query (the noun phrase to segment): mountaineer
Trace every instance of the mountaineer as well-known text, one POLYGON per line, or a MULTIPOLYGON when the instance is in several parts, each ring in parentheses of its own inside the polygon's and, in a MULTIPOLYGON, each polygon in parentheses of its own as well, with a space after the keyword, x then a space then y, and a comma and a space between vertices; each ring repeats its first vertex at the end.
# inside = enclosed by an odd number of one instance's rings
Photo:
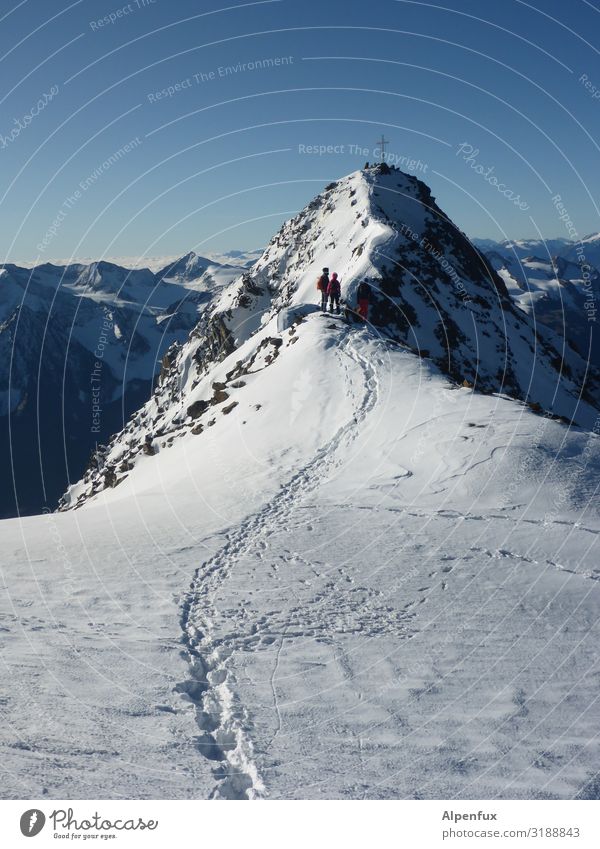
POLYGON ((365 280, 359 284, 357 291, 357 312, 363 321, 367 321, 368 319, 369 304, 371 296, 371 287, 365 280))
POLYGON ((328 290, 329 282, 329 269, 326 267, 322 269, 322 273, 317 280, 317 289, 321 295, 321 308, 323 312, 327 311, 328 290))
POLYGON ((332 275, 328 285, 327 292, 330 304, 329 308, 331 313, 333 313, 335 304, 335 310, 338 315, 340 314, 340 307, 341 285, 337 273, 334 272, 332 275))

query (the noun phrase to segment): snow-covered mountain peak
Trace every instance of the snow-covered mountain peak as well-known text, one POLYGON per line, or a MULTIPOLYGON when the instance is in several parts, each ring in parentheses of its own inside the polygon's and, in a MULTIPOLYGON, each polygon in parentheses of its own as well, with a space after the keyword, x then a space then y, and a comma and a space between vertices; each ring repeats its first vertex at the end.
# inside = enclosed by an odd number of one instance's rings
MULTIPOLYGON (((466 380, 484 391, 500 391, 517 398, 534 400, 547 409, 552 408, 557 375, 562 368, 564 388, 576 397, 584 382, 585 364, 569 349, 564 355, 566 367, 561 366, 562 341, 550 330, 535 328, 510 297, 503 278, 436 204, 428 186, 415 177, 384 165, 356 172, 329 185, 295 217, 283 225, 251 270, 226 288, 215 306, 213 317, 220 316, 232 347, 238 346, 282 309, 316 303, 316 280, 323 266, 339 273, 345 302, 354 307, 357 285, 365 279, 373 289, 370 319, 373 329, 425 356, 459 382, 466 380)), ((559 402, 560 414, 572 418, 565 405, 559 402)))
MULTIPOLYGON (((600 398, 594 375, 586 375, 586 363, 573 349, 562 350, 554 331, 537 328, 527 314, 514 304, 503 281, 486 259, 438 207, 428 187, 417 178, 383 165, 354 173, 328 185, 303 210, 282 226, 253 267, 223 288, 204 313, 185 345, 172 347, 165 356, 160 382, 153 396, 95 461, 83 481, 70 489, 62 506, 74 507, 106 487, 114 487, 128 476, 139 460, 167 448, 181 438, 196 437, 218 424, 223 413, 244 416, 265 406, 269 380, 261 382, 261 393, 242 406, 237 397, 259 371, 279 375, 273 392, 294 393, 299 371, 310 369, 315 337, 324 336, 322 357, 334 357, 337 319, 330 327, 318 314, 316 280, 324 266, 339 273, 346 307, 354 307, 358 283, 367 280, 373 291, 368 325, 361 328, 350 319, 344 334, 358 334, 352 350, 359 348, 363 337, 379 337, 383 345, 405 347, 432 374, 449 376, 452 383, 524 401, 561 419, 592 428, 600 398), (311 333, 296 331, 307 322, 311 333)), ((269 424, 270 431, 279 426, 279 419, 269 424)), ((303 401, 310 405, 311 393, 303 401)))
POLYGON ((303 303, 314 300, 315 280, 323 266, 337 272, 345 285, 346 298, 351 298, 360 279, 366 276, 377 276, 381 265, 376 256, 384 257, 400 223, 422 237, 426 228, 430 203, 434 201, 427 186, 415 177, 386 167, 355 172, 329 185, 295 217, 291 219, 271 241, 252 269, 253 278, 276 287, 293 303, 303 303))
POLYGON ((79 289, 85 290, 88 294, 93 292, 111 296, 117 296, 123 300, 145 303, 155 286, 154 274, 148 268, 136 269, 126 269, 112 263, 101 260, 86 266, 68 266, 62 280, 63 284, 71 284, 79 289))
MULTIPOLYGON (((189 337, 165 352, 158 388, 107 447, 100 447, 85 478, 70 488, 62 506, 81 511, 5 523, 3 552, 15 591, 4 596, 3 640, 16 684, 6 689, 3 752, 6 775, 26 774, 31 798, 83 798, 89 791, 92 770, 96 798, 274 798, 598 798, 597 681, 585 673, 597 664, 598 503, 599 437, 589 427, 593 391, 581 378, 582 359, 564 352, 507 295, 501 278, 437 207, 425 186, 398 173, 370 170, 332 184, 276 234, 255 269, 243 271, 211 299, 189 337), (349 307, 359 280, 368 279, 374 289, 368 324, 320 313, 314 282, 323 265, 339 272, 349 307), (569 428, 559 414, 589 426, 569 428)), ((22 797, 22 786, 8 784, 10 796, 22 797)), ((79 388, 90 374, 87 365, 77 376, 79 388)))
POLYGON ((169 264, 157 272, 158 279, 176 280, 182 282, 198 278, 206 271, 208 267, 216 263, 207 258, 200 256, 193 251, 190 251, 179 259, 169 264))

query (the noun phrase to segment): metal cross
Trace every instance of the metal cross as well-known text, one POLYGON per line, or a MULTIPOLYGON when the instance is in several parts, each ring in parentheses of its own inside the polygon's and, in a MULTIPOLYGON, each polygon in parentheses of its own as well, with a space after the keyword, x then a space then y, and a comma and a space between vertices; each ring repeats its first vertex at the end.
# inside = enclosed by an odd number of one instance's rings
POLYGON ((385 160, 385 145, 389 144, 389 140, 385 140, 383 133, 381 137, 381 138, 378 142, 378 144, 381 150, 381 161, 384 162, 385 160))

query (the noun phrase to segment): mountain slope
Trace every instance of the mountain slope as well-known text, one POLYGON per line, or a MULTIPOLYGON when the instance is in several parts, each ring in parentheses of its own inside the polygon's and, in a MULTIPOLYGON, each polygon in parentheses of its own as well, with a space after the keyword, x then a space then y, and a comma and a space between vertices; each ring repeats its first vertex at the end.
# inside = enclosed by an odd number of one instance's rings
POLYGON ((9 796, 157 798, 598 798, 598 743, 595 726, 600 518, 596 496, 600 456, 592 404, 576 402, 582 359, 568 352, 573 382, 559 376, 551 335, 537 331, 490 266, 438 210, 423 183, 383 168, 359 172, 329 187, 275 236, 259 261, 211 302, 186 343, 169 349, 155 393, 64 496, 62 513, 3 523, 12 581, 2 597, 6 650, 13 685, 6 694, 1 763, 9 796), (376 290, 370 325, 349 323, 316 310, 314 278, 323 264, 341 273, 348 299, 365 276, 376 290), (550 400, 553 413, 533 412, 530 399, 550 400), (579 418, 580 427, 558 421, 556 414, 579 418), (515 374, 506 393, 506 362, 515 374), (531 392, 524 368, 533 361, 531 392), (462 385, 466 373, 482 391, 462 385), (49 771, 39 752, 54 758, 49 771))
MULTIPOLYGON (((2 524, 14 590, 4 595, 4 641, 12 685, 6 694, 1 758, 6 795, 63 797, 192 798, 546 798, 593 797, 598 755, 594 706, 598 631, 597 510, 598 437, 535 414, 525 405, 456 386, 428 363, 371 332, 311 313, 279 334, 280 346, 250 338, 233 357, 251 368, 229 381, 225 398, 194 420, 204 428, 173 440, 171 448, 140 455, 128 477, 74 511, 2 524), (20 621, 10 618, 11 604, 20 609, 20 621)), ((226 360, 201 378, 196 390, 213 394, 232 364, 226 360)), ((258 336, 276 339, 272 324, 258 336)))
POLYGON ((561 340, 551 331, 534 326, 513 303, 504 284, 485 259, 439 209, 425 184, 416 178, 384 167, 355 173, 330 186, 277 234, 250 272, 226 290, 207 318, 221 319, 229 346, 235 346, 282 308, 315 302, 314 280, 322 265, 338 271, 344 284, 345 297, 352 303, 360 279, 370 280, 376 292, 370 318, 374 327, 431 359, 437 366, 461 382, 464 378, 483 391, 498 391, 539 404, 544 408, 591 426, 594 416, 587 405, 597 406, 599 398, 597 375, 591 375, 583 359, 564 347, 561 340), (585 403, 577 404, 580 394, 585 403))
POLYGON ((277 357, 282 332, 296 319, 316 308, 315 278, 323 266, 339 271, 347 303, 354 304, 358 282, 368 279, 374 291, 369 320, 374 331, 410 349, 457 382, 472 385, 479 391, 503 394, 529 403, 564 420, 592 428, 600 405, 598 375, 576 351, 566 346, 550 328, 536 325, 513 301, 501 277, 436 205, 427 186, 416 178, 385 166, 355 173, 331 185, 294 218, 284 224, 252 268, 222 290, 207 309, 182 350, 173 349, 152 400, 142 408, 94 463, 81 483, 71 488, 61 504, 70 508, 106 486, 118 485, 141 453, 149 454, 205 425, 196 419, 228 392, 224 384, 234 381, 258 359, 277 357), (220 377, 202 383, 202 377, 227 356, 228 366, 220 377))

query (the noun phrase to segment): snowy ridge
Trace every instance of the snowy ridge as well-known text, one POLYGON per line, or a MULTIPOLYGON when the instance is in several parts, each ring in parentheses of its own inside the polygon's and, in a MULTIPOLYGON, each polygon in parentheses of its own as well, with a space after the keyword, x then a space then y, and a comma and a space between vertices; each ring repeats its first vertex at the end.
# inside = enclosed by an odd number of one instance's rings
POLYGON ((236 382, 258 360, 268 366, 280 352, 288 326, 315 310, 317 274, 324 265, 339 272, 346 302, 353 305, 360 280, 370 281, 375 296, 370 311, 371 328, 393 342, 400 343, 455 380, 485 393, 498 393, 524 401, 567 422, 592 429, 600 402, 597 372, 549 328, 537 326, 513 301, 501 277, 437 206, 427 186, 416 178, 385 166, 354 173, 329 186, 275 235, 256 264, 224 289, 205 311, 185 346, 168 351, 160 381, 152 398, 94 461, 83 480, 69 489, 62 502, 63 509, 73 508, 106 487, 119 485, 142 454, 153 454, 188 434, 199 435, 209 422, 211 409, 228 399, 236 382))
MULTIPOLYGON (((421 795, 468 795, 473 777, 480 774, 492 796, 502 785, 502 765, 516 733, 531 734, 553 693, 545 660, 532 693, 510 682, 497 694, 496 675, 513 651, 517 670, 530 660, 530 648, 518 643, 530 624, 517 602, 545 574, 533 606, 537 618, 551 596, 570 609, 585 595, 585 623, 594 609, 585 584, 597 585, 598 574, 583 551, 585 535, 597 535, 595 510, 583 526, 574 518, 590 504, 598 455, 598 435, 559 421, 576 417, 583 424, 596 422, 592 384, 584 391, 590 403, 576 400, 585 363, 574 351, 557 352, 552 334, 539 331, 516 305, 493 268, 448 221, 419 181, 384 169, 357 173, 331 186, 278 232, 254 267, 234 281, 207 310, 185 344, 169 351, 155 395, 96 459, 95 467, 63 497, 63 511, 83 506, 83 513, 164 503, 174 510, 216 511, 225 525, 208 552, 192 552, 193 578, 181 598, 181 638, 189 668, 174 689, 199 728, 193 744, 212 776, 211 798, 246 799, 294 795, 387 798, 398 792, 421 795), (477 695, 471 735, 433 751, 418 729, 406 736, 419 779, 403 764, 380 776, 379 748, 396 764, 405 743, 388 725, 396 710, 393 662, 383 654, 391 644, 399 657, 418 656, 423 638, 441 660, 404 677, 410 724, 426 703, 429 723, 448 710, 444 731, 449 742, 469 699, 477 695), (358 326, 315 309, 314 269, 326 264, 340 273, 350 303, 359 280, 367 278, 375 289, 371 326, 358 326), (489 625, 498 656, 482 670, 476 661, 455 678, 463 641, 470 658, 486 628, 487 600, 506 592, 506 605, 489 625), (335 741, 336 780, 305 738, 311 726, 335 741), (478 740, 500 716, 489 765, 478 740), (349 722, 356 743, 349 761, 336 734, 349 722), (471 618, 465 608, 458 623, 447 593, 463 606, 472 595, 478 600, 471 618), (432 528, 435 542, 427 547, 405 529, 432 528), (317 713, 302 683, 309 674, 318 695, 317 713), (565 551, 550 552, 563 531, 570 541, 565 551), (560 517, 550 494, 561 493, 560 517), (227 521, 231 503, 239 520, 227 521), (368 542, 360 533, 368 521, 368 542), (535 534, 534 553, 526 543, 535 534)), ((559 795, 589 778, 590 758, 552 786, 559 795)), ((530 776, 508 793, 517 799, 532 792, 530 776)), ((514 770, 528 771, 529 748, 514 770)))
POLYGON ((292 220, 286 223, 248 274, 225 290, 210 315, 221 320, 228 344, 225 350, 232 350, 286 307, 302 307, 315 301, 315 278, 323 265, 340 274, 346 300, 353 305, 358 282, 368 279, 376 293, 369 320, 382 332, 428 359, 459 382, 466 380, 482 391, 501 392, 536 404, 556 414, 591 426, 593 415, 579 398, 595 407, 600 399, 597 374, 592 375, 584 360, 550 329, 538 328, 516 308, 500 276, 437 206, 427 186, 416 178, 384 167, 357 172, 331 185, 292 220))
POLYGON ((595 724, 600 519, 597 506, 598 436, 534 413, 526 404, 459 386, 421 357, 364 327, 351 326, 336 318, 290 307, 223 360, 201 372, 189 361, 189 395, 152 414, 165 423, 196 403, 190 429, 183 420, 161 439, 147 422, 152 451, 141 451, 117 487, 105 487, 78 510, 25 520, 27 552, 18 521, 4 522, 8 567, 19 584, 17 619, 12 597, 1 608, 4 642, 16 684, 6 695, 7 722, 0 743, 11 797, 192 798, 598 798, 598 743, 595 724), (53 757, 51 772, 39 753, 53 757), (16 786, 10 770, 24 777, 16 786))
POLYGON ((382 798, 523 799, 600 798, 596 717, 600 517, 597 496, 600 453, 594 384, 583 387, 584 360, 533 324, 491 265, 440 212, 424 185, 400 172, 370 168, 332 184, 274 237, 260 260, 211 300, 188 340, 167 350, 156 390, 65 495, 62 512, 2 524, 7 572, 18 591, 0 593, 0 622, 11 684, 3 695, 0 763, 6 795, 12 798, 382 798), (375 293, 367 326, 316 309, 315 277, 323 264, 339 273, 350 304, 359 279, 369 279, 375 293))

